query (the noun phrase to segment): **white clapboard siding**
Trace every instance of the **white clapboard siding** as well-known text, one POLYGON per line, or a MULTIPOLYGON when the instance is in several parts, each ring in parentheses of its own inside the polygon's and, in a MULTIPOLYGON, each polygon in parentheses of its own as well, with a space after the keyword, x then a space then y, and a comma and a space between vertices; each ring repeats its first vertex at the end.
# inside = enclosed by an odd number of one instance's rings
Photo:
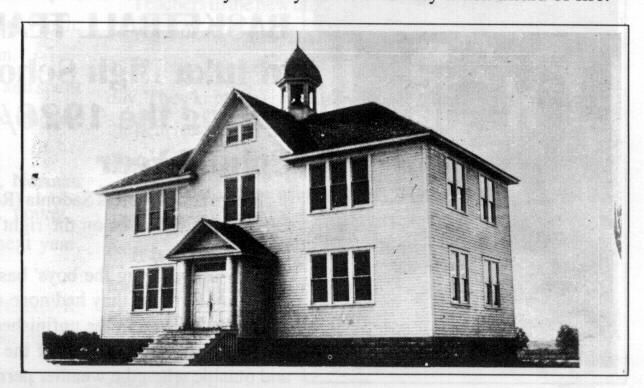
MULTIPOLYGON (((256 172, 257 221, 240 224, 278 257, 273 314, 273 334, 282 338, 314 337, 425 337, 433 335, 478 336, 509 335, 513 321, 511 261, 506 187, 497 182, 497 227, 486 225, 479 220, 477 173, 467 165, 468 217, 458 214, 445 207, 445 177, 443 153, 423 143, 407 144, 371 151, 372 207, 310 215, 307 208, 308 186, 306 164, 291 165, 278 158, 289 152, 278 138, 258 119, 256 127, 256 141, 225 148, 222 135, 213 143, 197 170, 198 181, 180 188, 178 198, 178 227, 176 232, 144 236, 133 236, 134 193, 107 197, 102 335, 107 338, 151 338, 162 329, 176 329, 180 325, 178 312, 131 313, 131 266, 166 263, 165 254, 202 218, 223 220, 223 179, 229 175, 256 172), (309 306, 309 251, 329 250, 373 246, 373 305, 314 307, 309 306), (465 309, 451 306, 449 299, 449 276, 446 247, 451 244, 473 252, 470 268, 472 307, 465 309), (498 311, 483 309, 482 267, 476 266, 481 253, 501 260, 502 309, 498 311)), ((242 321, 260 317, 253 307, 261 305, 261 295, 257 288, 243 286, 242 291, 242 321)), ((257 119, 244 107, 238 104, 228 119, 229 124, 257 119)), ((176 305, 184 298, 183 266, 177 266, 176 305)), ((263 278, 244 266, 249 281, 263 278)), ((250 335, 258 328, 244 326, 242 331, 250 335)))
POLYGON ((507 186, 495 179, 496 209, 496 225, 485 224, 480 218, 479 191, 479 171, 465 162, 465 185, 467 193, 467 215, 460 214, 446 206, 446 183, 445 152, 431 145, 430 151, 429 187, 431 224, 432 284, 434 316, 434 332, 435 336, 484 337, 508 337, 513 335, 514 317, 512 263, 510 240, 510 225, 507 186), (456 306, 451 303, 450 277, 448 252, 450 246, 469 251, 470 307, 456 306), (500 261, 501 309, 485 308, 485 284, 483 278, 483 256, 491 257, 500 261))

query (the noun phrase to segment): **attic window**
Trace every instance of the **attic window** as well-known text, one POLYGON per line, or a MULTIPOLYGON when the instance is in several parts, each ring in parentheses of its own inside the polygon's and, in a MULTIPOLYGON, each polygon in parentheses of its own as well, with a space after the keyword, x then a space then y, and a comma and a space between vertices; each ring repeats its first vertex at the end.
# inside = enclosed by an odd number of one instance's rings
POLYGON ((254 122, 247 122, 243 123, 234 125, 227 127, 225 131, 226 135, 225 141, 226 145, 230 145, 242 143, 249 142, 255 139, 255 133, 254 122))
POLYGON ((241 140, 242 142, 247 141, 254 139, 254 128, 253 123, 249 123, 241 126, 241 140))

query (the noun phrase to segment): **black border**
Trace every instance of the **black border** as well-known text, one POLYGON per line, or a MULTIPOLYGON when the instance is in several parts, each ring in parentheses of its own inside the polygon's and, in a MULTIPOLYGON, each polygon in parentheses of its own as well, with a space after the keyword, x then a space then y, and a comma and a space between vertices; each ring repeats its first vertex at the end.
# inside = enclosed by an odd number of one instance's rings
MULTIPOLYGON (((378 376, 503 376, 593 377, 630 377, 630 189, 630 24, 585 24, 527 23, 390 23, 368 22, 195 22, 170 21, 166 22, 144 21, 49 21, 28 20, 21 21, 20 38, 20 149, 21 153, 20 166, 21 177, 20 190, 20 374, 106 374, 121 375, 125 374, 148 375, 355 375, 378 376), (24 367, 24 199, 24 60, 24 24, 115 24, 138 25, 154 24, 173 25, 360 25, 369 26, 378 25, 401 26, 494 26, 515 27, 520 26, 547 27, 626 27, 626 62, 627 72, 626 76, 627 98, 626 104, 627 140, 626 220, 627 230, 626 236, 627 284, 627 319, 626 374, 539 374, 505 373, 369 373, 312 372, 310 373, 298 372, 158 372, 144 371, 140 372, 64 371, 27 371, 24 367)), ((265 366, 273 367, 288 368, 280 366, 265 366)))

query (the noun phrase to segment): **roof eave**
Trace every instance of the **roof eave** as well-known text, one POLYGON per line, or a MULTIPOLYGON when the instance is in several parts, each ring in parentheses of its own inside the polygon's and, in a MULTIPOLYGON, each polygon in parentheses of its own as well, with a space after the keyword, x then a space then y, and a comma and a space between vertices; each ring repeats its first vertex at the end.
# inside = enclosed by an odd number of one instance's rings
POLYGON ((205 132, 200 139, 198 144, 193 150, 188 158, 181 168, 179 172, 182 174, 189 170, 189 168, 201 150, 202 146, 206 143, 211 130, 214 128, 219 120, 223 115, 233 98, 238 96, 237 90, 233 88, 228 95, 224 103, 220 108, 212 120, 210 124, 205 132))
POLYGON ((429 137, 430 133, 422 133, 420 134, 412 135, 377 141, 358 144, 354 145, 339 147, 323 150, 299 154, 281 156, 281 159, 287 162, 295 162, 327 156, 333 154, 376 147, 404 142, 417 140, 429 137))
POLYGON ((276 86, 281 87, 287 82, 303 82, 307 81, 311 83, 315 88, 319 87, 322 83, 322 81, 318 81, 310 77, 282 77, 281 79, 276 82, 276 86))
POLYGON ((204 253, 191 252, 179 254, 169 254, 165 256, 166 259, 172 261, 180 261, 200 259, 209 258, 219 258, 226 257, 239 256, 243 254, 242 252, 234 250, 223 252, 202 252, 204 253))
POLYGON ((104 195, 109 195, 136 190, 138 190, 158 186, 167 185, 186 182, 193 181, 196 177, 196 175, 192 173, 188 173, 179 176, 168 178, 145 182, 140 183, 136 184, 113 188, 107 189, 103 189, 95 190, 94 193, 104 195))
POLYGON ((244 98, 243 93, 234 88, 236 95, 242 102, 251 112, 255 114, 262 123, 264 125, 271 130, 275 137, 289 152, 293 153, 293 149, 286 143, 284 139, 281 138, 275 130, 257 110, 244 98))
POLYGON ((463 147, 443 136, 432 130, 430 130, 431 138, 452 148, 455 149, 474 161, 482 165, 501 177, 506 181, 506 184, 517 184, 521 181, 516 177, 499 168, 491 163, 463 147))
POLYGON ((355 151, 383 146, 424 139, 434 139, 462 153, 472 160, 490 170, 502 178, 508 184, 517 184, 521 181, 512 175, 499 168, 477 155, 430 129, 427 133, 398 137, 390 139, 347 146, 299 154, 281 156, 281 159, 290 163, 294 163, 327 156, 340 153, 355 151))

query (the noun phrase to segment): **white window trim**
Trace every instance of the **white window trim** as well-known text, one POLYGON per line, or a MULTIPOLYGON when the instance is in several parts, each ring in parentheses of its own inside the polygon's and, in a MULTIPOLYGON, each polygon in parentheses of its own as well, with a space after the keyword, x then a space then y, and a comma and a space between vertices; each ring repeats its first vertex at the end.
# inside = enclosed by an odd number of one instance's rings
MULTIPOLYGON (((458 209, 458 201, 457 203, 457 207, 452 207, 448 197, 447 192, 445 197, 446 203, 446 207, 449 209, 465 215, 467 214, 467 197, 466 174, 466 168, 464 163, 457 159, 451 156, 447 155, 445 157, 445 171, 447 171, 447 159, 451 160, 453 164, 458 164, 461 166, 462 170, 463 191, 465 196, 465 210, 458 209)), ((445 178, 445 187, 447 191, 447 183, 448 185, 447 176, 445 178)), ((457 181, 455 174, 453 177, 454 181, 455 186, 457 181)))
POLYGON ((233 220, 225 221, 226 223, 233 224, 238 224, 245 223, 254 222, 258 221, 258 177, 259 175, 257 170, 253 171, 236 174, 222 176, 224 182, 223 186, 224 190, 223 197, 223 208, 222 219, 225 219, 225 180, 235 178, 237 181, 237 219, 233 220), (255 178, 254 207, 255 211, 254 218, 241 219, 242 197, 241 198, 242 190, 242 177, 249 176, 254 174, 255 178))
POLYGON ((311 161, 306 164, 307 180, 306 186, 307 190, 306 197, 306 211, 308 215, 329 213, 373 207, 373 185, 371 161, 371 153, 368 154, 358 154, 347 156, 330 158, 323 160, 311 161), (369 185, 369 202, 364 204, 352 205, 352 173, 350 159, 363 156, 367 156, 367 162, 369 185), (346 206, 331 208, 331 174, 330 163, 333 161, 342 160, 345 159, 346 166, 347 202, 346 206), (325 187, 326 205, 325 209, 321 209, 311 210, 310 191, 311 187, 310 174, 310 165, 321 164, 322 162, 325 166, 325 187))
MULTIPOLYGON (((484 289, 484 306, 489 309, 495 309, 497 310, 502 308, 502 304, 500 298, 498 306, 494 304, 494 300, 496 292, 492 286, 492 298, 493 304, 487 304, 486 291, 486 286, 488 279, 485 279, 484 274, 485 276, 485 268, 483 268, 482 273, 484 289)), ((497 281, 500 289, 501 285, 500 275, 501 271, 501 265, 500 260, 490 257, 486 256, 482 256, 483 267, 485 267, 489 261, 497 264, 498 268, 497 281)))
POLYGON ((256 120, 248 120, 225 126, 224 129, 224 147, 232 146, 249 143, 256 141, 257 135, 257 129, 256 120), (242 126, 246 125, 251 123, 253 127, 253 137, 246 140, 242 140, 242 126), (231 128, 237 128, 238 134, 236 142, 227 143, 228 133, 231 128))
POLYGON ((356 247, 328 250, 319 250, 307 252, 308 274, 307 298, 309 307, 325 307, 348 306, 375 305, 374 284, 375 284, 374 263, 374 246, 367 246, 365 247, 356 247), (359 301, 355 301, 354 278, 354 251, 369 251, 370 276, 371 296, 371 300, 359 301), (337 253, 346 253, 348 254, 348 264, 349 294, 349 301, 343 302, 333 302, 333 294, 332 289, 333 285, 332 266, 332 254, 337 253), (312 255, 326 255, 327 285, 327 302, 313 302, 312 287, 312 255))
POLYGON ((179 200, 179 186, 169 186, 167 187, 159 187, 142 191, 134 192, 134 223, 133 227, 134 231, 134 236, 141 236, 159 234, 164 233, 175 232, 178 230, 179 200), (167 229, 163 229, 164 219, 164 214, 165 196, 164 191, 170 189, 175 189, 175 223, 174 228, 167 229), (150 210, 150 193, 154 191, 161 191, 160 216, 160 230, 149 231, 150 210), (142 232, 136 232, 136 196, 140 194, 146 194, 146 201, 145 220, 146 230, 142 232))
MULTIPOLYGON (((467 307, 471 306, 472 289, 471 270, 470 270, 472 263, 472 256, 469 251, 454 247, 450 246, 448 249, 449 278, 450 287, 449 298, 452 305, 456 306, 460 306, 467 307), (455 301, 452 296, 452 290, 451 292, 452 282, 451 272, 452 260, 452 252, 458 252, 459 255, 463 254, 467 256, 467 269, 468 291, 468 301, 464 301, 463 293, 463 289, 461 287, 459 294, 459 300, 455 301)), ((459 288, 461 284, 459 268, 456 268, 459 279, 459 288)))
POLYGON ((152 313, 175 312, 176 310, 177 288, 177 272, 176 265, 172 264, 155 264, 157 265, 133 266, 130 270, 130 312, 134 314, 147 313, 152 313), (162 298, 162 291, 163 287, 162 280, 162 268, 173 268, 173 308, 161 308, 162 298), (158 305, 157 303, 158 308, 154 309, 146 309, 147 303, 148 279, 148 270, 158 268, 159 272, 158 305), (143 270, 144 274, 143 303, 143 309, 133 309, 134 273, 137 270, 143 270))
POLYGON ((492 183, 493 195, 494 199, 493 202, 495 206, 495 221, 497 218, 497 213, 498 208, 497 197, 497 182, 486 175, 482 173, 479 173, 479 180, 477 183, 479 195, 478 197, 480 218, 481 221, 489 225, 496 226, 496 222, 492 222, 492 218, 491 215, 489 216, 490 220, 485 220, 483 217, 483 210, 481 207, 481 202, 482 196, 480 184, 480 179, 483 178, 492 183))

